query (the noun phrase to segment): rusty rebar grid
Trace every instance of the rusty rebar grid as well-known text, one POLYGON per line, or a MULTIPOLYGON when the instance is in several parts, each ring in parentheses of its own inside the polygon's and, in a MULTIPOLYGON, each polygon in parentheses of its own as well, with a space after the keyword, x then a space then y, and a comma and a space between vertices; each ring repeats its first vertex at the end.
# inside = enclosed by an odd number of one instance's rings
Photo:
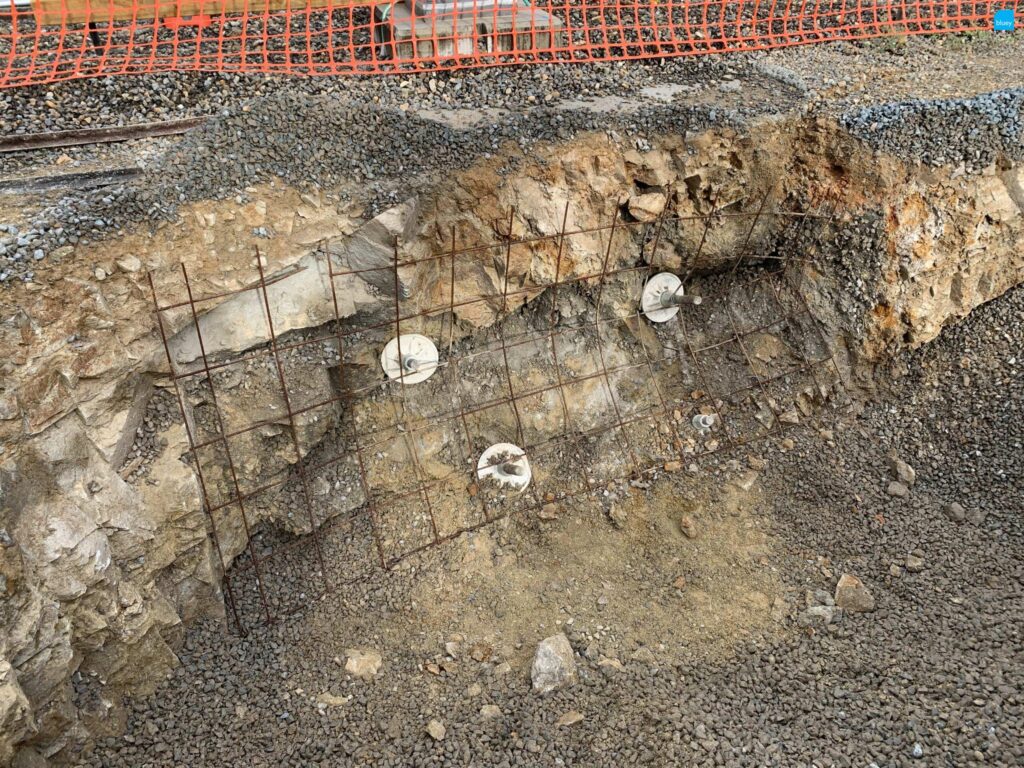
POLYGON ((607 224, 568 231, 569 202, 565 204, 556 235, 515 238, 516 210, 497 226, 498 243, 458 247, 455 228, 450 230, 450 247, 421 259, 402 260, 396 245, 390 265, 338 270, 329 247, 318 251, 316 258, 326 259, 333 317, 309 338, 281 341, 274 324, 267 287, 288 279, 308 266, 267 277, 257 250, 258 282, 236 290, 195 298, 186 268, 180 268, 189 300, 160 304, 150 278, 153 304, 201 488, 211 539, 220 560, 226 601, 235 626, 243 633, 247 628, 244 606, 232 583, 232 574, 254 573, 260 613, 267 623, 291 609, 273 611, 266 593, 279 552, 300 550, 309 538, 317 561, 320 593, 331 587, 321 539, 336 520, 367 516, 378 567, 386 569, 419 552, 514 514, 526 514, 547 504, 592 495, 605 484, 660 472, 663 461, 640 456, 630 436, 630 427, 668 436, 665 456, 680 462, 780 434, 786 429, 769 388, 808 373, 823 397, 827 391, 818 376, 822 366, 831 365, 840 384, 843 377, 801 290, 789 280, 789 264, 801 261, 762 253, 757 260, 781 265, 748 280, 741 273, 753 233, 764 216, 781 216, 800 230, 819 213, 766 212, 768 194, 751 213, 722 212, 713 201, 708 214, 686 217, 658 214, 649 258, 612 259, 617 234, 649 223, 624 221, 615 206, 607 224), (712 226, 732 217, 751 221, 737 257, 727 267, 725 288, 704 297, 724 301, 729 323, 729 335, 697 345, 682 311, 659 332, 633 333, 642 357, 627 351, 627 363, 609 364, 604 344, 626 340, 622 330, 646 323, 637 292, 658 267, 658 249, 666 225, 699 221, 703 229, 696 252, 684 263, 685 283, 693 277, 712 226), (270 360, 285 407, 295 462, 283 472, 268 472, 270 480, 243 490, 236 470, 230 440, 279 421, 261 418, 228 430, 211 374, 227 367, 261 360, 270 360), (516 443, 537 466, 555 455, 582 456, 589 447, 611 437, 624 472, 595 481, 587 462, 577 461, 579 481, 541 493, 536 478, 524 496, 499 504, 487 500, 479 488, 473 448, 487 437, 471 428, 471 420, 497 408, 508 408, 513 416, 516 443), (403 325, 430 321, 447 347, 436 381, 439 396, 427 412, 414 413, 404 378, 389 384, 385 377, 364 386, 346 383, 346 348, 359 334, 402 334, 403 325), (250 348, 213 361, 204 343, 198 305, 226 299, 255 290, 266 316, 267 339, 250 348), (353 417, 350 428, 338 426, 343 439, 340 451, 315 458, 303 452, 296 418, 328 405, 349 414, 368 395, 384 396, 396 416, 362 429, 353 417), (297 478, 311 534, 258 551, 246 506, 297 478), (337 345, 339 391, 300 406, 293 398, 282 355, 316 345, 337 345), (805 318, 825 355, 818 359, 794 348, 799 365, 772 375, 760 375, 744 340, 777 327, 796 331, 805 318), (392 319, 362 323, 341 317, 337 279, 376 273, 392 283, 392 319), (357 507, 335 515, 316 516, 309 481, 331 467, 355 466, 362 498, 357 507), (413 500, 424 506, 430 529, 428 539, 386 552, 383 513, 413 500), (405 444, 415 481, 410 490, 380 490, 368 470, 368 457, 398 441, 405 444), (404 310, 400 269, 428 265, 448 278, 443 303, 404 310), (484 257, 500 252, 501 289, 456 300, 458 260, 484 257), (548 243, 556 248, 554 277, 539 284, 510 285, 513 249, 548 243), (173 360, 162 313, 187 306, 199 349, 199 358, 181 366, 173 360), (721 391, 710 386, 704 357, 733 344, 739 349, 750 382, 721 391), (562 418, 560 433, 528 440, 521 411, 530 400, 554 391, 562 418), (744 329, 734 311, 731 295, 766 281, 778 316, 744 329), (203 440, 191 426, 180 384, 192 380, 207 381, 216 430, 203 440), (589 234, 607 237, 600 270, 563 273, 563 257, 572 237, 589 234), (247 540, 244 561, 229 569, 219 541, 216 514, 238 506, 247 540), (554 381, 515 385, 509 352, 520 349, 549 350, 554 381), (494 311, 493 340, 460 350, 456 334, 460 315, 477 304, 494 311), (421 435, 441 429, 457 465, 439 476, 425 473, 417 445, 421 435), (597 382, 606 397, 599 420, 587 426, 575 423, 568 402, 571 387, 597 382), (467 491, 468 503, 454 511, 479 509, 479 519, 441 530, 433 504, 434 495, 460 488, 467 491), (591 333, 597 337, 596 367, 566 378, 563 341, 591 333), (460 370, 496 356, 499 394, 470 398, 460 370), (749 435, 726 419, 726 412, 755 404, 758 392, 773 417, 767 432, 749 435), (548 327, 513 333, 506 326, 520 306, 546 292, 551 303, 546 315, 548 327), (679 411, 716 414, 716 448, 684 437, 679 411), (218 501, 210 494, 201 450, 220 444, 214 460, 224 462, 231 481, 227 498, 218 501), (660 383, 656 366, 682 365, 699 386, 688 397, 668 395, 660 383), (592 297, 593 318, 567 319, 558 312, 559 291, 570 285, 592 297), (646 391, 655 402, 633 407, 615 391, 615 381, 647 377, 646 391), (614 278, 634 304, 628 312, 613 303, 610 316, 604 314, 605 289, 614 278), (786 291, 797 294, 795 303, 784 300, 786 291))

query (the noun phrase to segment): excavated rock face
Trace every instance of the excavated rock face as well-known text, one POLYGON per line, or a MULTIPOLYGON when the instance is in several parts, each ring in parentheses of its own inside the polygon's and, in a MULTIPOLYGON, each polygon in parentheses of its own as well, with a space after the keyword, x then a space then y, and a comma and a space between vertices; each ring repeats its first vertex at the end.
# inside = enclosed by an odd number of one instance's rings
MULTIPOLYGON (((520 157, 514 174, 500 174, 503 158, 487 158, 371 222, 357 222, 352 211, 278 187, 255 203, 199 206, 181 223, 111 241, 81 256, 40 293, 20 286, 1 296, 0 346, 11 353, 0 365, 0 628, 0 764, 11 758, 15 744, 28 743, 45 756, 65 752, 113 722, 122 691, 143 692, 171 666, 182 621, 217 609, 219 569, 246 548, 246 531, 227 510, 216 517, 222 552, 211 546, 197 474, 183 456, 188 444, 185 422, 157 414, 153 392, 167 390, 168 371, 144 272, 151 267, 162 304, 183 302, 176 262, 187 263, 197 297, 254 283, 252 228, 269 225, 279 236, 260 243, 267 273, 305 265, 300 291, 270 291, 273 312, 291 319, 279 332, 301 334, 334 317, 323 265, 329 257, 337 269, 382 269, 339 282, 340 316, 355 324, 393 312, 394 285, 383 278, 392 259, 416 260, 459 246, 572 232, 560 250, 557 237, 521 243, 510 251, 508 275, 500 249, 455 264, 456 341, 470 343, 475 335, 544 294, 549 283, 645 260, 670 270, 712 272, 732 265, 741 252, 750 260, 784 252, 792 257, 807 299, 850 371, 868 381, 871 366, 902 345, 927 343, 946 324, 1024 280, 1024 168, 1001 159, 977 174, 911 165, 874 152, 828 123, 794 119, 690 135, 667 135, 644 152, 604 134, 591 134, 520 157), (772 206, 795 211, 815 205, 835 218, 810 218, 794 229, 785 219, 764 216, 752 232, 749 218, 722 216, 709 227, 685 219, 715 211, 754 212, 767 194, 772 206), (609 225, 614 214, 653 225, 664 215, 685 220, 665 226, 657 246, 642 227, 581 233, 609 225), (506 282, 515 293, 511 301, 466 303, 476 296, 501 294, 506 282), (325 236, 336 237, 316 259, 309 254, 325 236)), ((243 482, 287 468, 299 459, 272 397, 274 370, 264 366, 217 373, 217 393, 228 419, 267 419, 268 425, 233 444, 243 482)), ((216 358, 265 345, 269 337, 258 297, 252 292, 200 307, 208 354, 216 358)), ((374 379, 378 349, 366 339, 337 360, 338 348, 325 344, 321 357, 290 360, 309 392, 330 389, 329 366, 341 363, 352 376, 374 379)), ((448 302, 450 260, 400 268, 400 290, 409 312, 448 302)), ((200 363, 191 312, 181 307, 163 314, 176 373, 194 371, 200 363)), ((318 451, 346 415, 339 406, 305 414, 298 422, 299 455, 318 451)), ((181 387, 189 426, 200 438, 214 429, 209 391, 187 378, 181 387)), ((299 534, 310 527, 280 503, 253 510, 254 519, 299 534)), ((230 483, 216 454, 200 458, 214 494, 231 494, 230 483)), ((606 300, 624 303, 630 294, 610 280, 606 300)), ((589 300, 565 292, 566 312, 589 300)), ((438 332, 440 319, 425 320, 421 330, 438 332)))

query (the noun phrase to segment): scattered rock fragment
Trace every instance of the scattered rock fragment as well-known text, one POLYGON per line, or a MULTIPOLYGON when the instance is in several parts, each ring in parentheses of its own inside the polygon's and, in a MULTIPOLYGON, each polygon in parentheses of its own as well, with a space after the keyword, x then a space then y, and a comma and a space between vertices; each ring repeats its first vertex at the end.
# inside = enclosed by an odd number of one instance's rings
POLYGON ((436 741, 440 741, 444 739, 446 735, 446 727, 439 721, 435 719, 431 719, 425 728, 430 737, 436 741))
POLYGON ((875 608, 875 601, 870 592, 859 578, 851 574, 843 574, 836 585, 834 600, 836 606, 846 611, 855 612, 872 612, 875 608))
POLYGON ((563 727, 570 726, 584 720, 584 715, 578 711, 572 710, 565 713, 556 720, 556 726, 563 727))
POLYGON ((538 510, 537 515, 538 519, 549 521, 557 519, 559 509, 557 504, 551 503, 546 503, 538 510))
POLYGON ((613 524, 617 529, 621 529, 625 527, 629 515, 618 505, 613 503, 608 513, 608 515, 613 524))
POLYGON ((798 623, 803 626, 827 625, 832 623, 836 617, 837 610, 834 606, 820 605, 809 607, 798 616, 798 623))
POLYGON ((909 464, 895 456, 891 456, 889 460, 890 470, 895 478, 897 480, 908 488, 912 488, 915 484, 916 480, 916 472, 909 464))
POLYGON ((777 623, 784 623, 789 613, 789 605, 782 597, 776 597, 771 608, 771 620, 777 623))
POLYGON ((907 556, 905 564, 906 570, 911 573, 917 573, 923 571, 925 567, 925 562, 923 556, 916 551, 907 556))
POLYGON ((903 483, 896 481, 890 481, 887 487, 887 493, 891 496, 898 498, 906 498, 909 494, 909 489, 903 483))
POLYGON ((689 539, 695 539, 697 536, 697 530, 696 525, 692 518, 687 515, 683 515, 679 520, 678 525, 680 532, 689 539))
POLYGON ((316 697, 316 701, 321 705, 325 707, 335 707, 342 706, 348 703, 351 697, 339 696, 332 694, 329 692, 323 692, 316 697))
POLYGON ((483 643, 477 643, 470 649, 470 657, 474 660, 481 663, 487 661, 492 657, 494 649, 489 644, 483 643))
POLYGON ((954 522, 959 523, 963 522, 966 518, 966 511, 963 506, 956 502, 952 502, 943 505, 942 510, 947 517, 954 522))
POLYGON ((130 255, 116 261, 117 267, 123 272, 130 273, 139 272, 142 268, 142 263, 136 256, 130 255))
POLYGON ((481 707, 480 712, 481 717, 488 720, 498 717, 502 714, 500 709, 497 705, 489 704, 481 707))
POLYGON ((560 633, 545 639, 538 644, 531 671, 531 677, 534 691, 542 694, 575 683, 577 679, 576 665, 572 648, 566 636, 560 633))
POLYGON ((651 192, 630 197, 627 208, 630 214, 640 222, 651 222, 656 220, 665 209, 666 199, 665 195, 657 192, 651 192))
POLYGON ((345 671, 354 676, 364 679, 370 679, 377 675, 382 664, 382 658, 380 654, 372 650, 346 649, 346 656, 345 671))
POLYGON ((792 408, 778 415, 778 419, 781 423, 793 425, 796 425, 800 423, 800 417, 798 411, 794 408, 792 408))
POLYGON ((750 491, 754 486, 758 478, 758 473, 752 470, 746 472, 734 481, 733 482, 736 487, 743 491, 750 491))

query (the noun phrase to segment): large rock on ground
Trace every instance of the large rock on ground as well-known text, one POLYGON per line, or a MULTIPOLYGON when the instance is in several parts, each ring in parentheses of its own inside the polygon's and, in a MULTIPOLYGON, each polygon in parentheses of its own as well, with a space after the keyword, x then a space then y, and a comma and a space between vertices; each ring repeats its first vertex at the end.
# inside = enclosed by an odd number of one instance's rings
POLYGON ((370 679, 378 673, 382 664, 382 656, 377 652, 370 650, 347 649, 346 653, 347 657, 345 665, 346 672, 362 679, 370 679))
POLYGON ((577 673, 573 650, 566 636, 561 633, 545 639, 538 645, 531 672, 531 676, 534 690, 542 694, 575 683, 577 679, 577 673))
POLYGON ((860 579, 850 574, 843 574, 838 583, 835 592, 835 602, 837 607, 850 612, 869 612, 875 609, 874 598, 860 579))

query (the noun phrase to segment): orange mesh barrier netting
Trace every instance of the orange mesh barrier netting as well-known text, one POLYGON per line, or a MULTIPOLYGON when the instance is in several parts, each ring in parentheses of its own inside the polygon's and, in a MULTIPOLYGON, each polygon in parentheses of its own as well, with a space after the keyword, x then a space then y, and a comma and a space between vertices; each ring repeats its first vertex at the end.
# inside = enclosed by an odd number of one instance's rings
POLYGON ((409 0, 385 3, 356 0, 0 0, 0 88, 92 76, 173 71, 253 72, 304 75, 376 74, 427 68, 450 69, 520 63, 606 61, 768 49, 823 41, 960 31, 992 30, 994 11, 1014 7, 1015 1, 949 2, 870 0, 745 0, 738 2, 695 0, 409 0))

